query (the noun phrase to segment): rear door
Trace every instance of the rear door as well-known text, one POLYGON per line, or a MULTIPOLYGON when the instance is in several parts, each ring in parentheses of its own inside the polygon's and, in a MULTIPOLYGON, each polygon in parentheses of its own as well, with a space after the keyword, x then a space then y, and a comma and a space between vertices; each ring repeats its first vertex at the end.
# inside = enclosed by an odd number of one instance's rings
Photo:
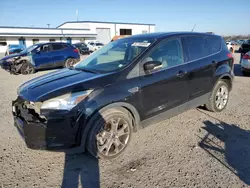
POLYGON ((55 67, 59 67, 64 65, 66 59, 65 58, 66 54, 64 53, 66 53, 67 45, 65 44, 57 43, 59 44, 55 43, 53 44, 52 45, 52 57, 51 57, 54 64, 53 66, 55 67))
POLYGON ((33 60, 35 63, 35 67, 38 68, 50 68, 54 66, 54 64, 52 58, 52 48, 50 44, 45 44, 41 46, 38 49, 33 52, 32 57, 33 55, 33 60))
POLYGON ((162 41, 160 44, 153 48, 151 52, 143 59, 141 63, 141 68, 147 61, 159 61, 162 63, 162 67, 154 72, 146 74, 142 68, 141 73, 140 79, 141 86, 141 103, 143 111, 143 115, 142 120, 149 118, 167 110, 175 107, 184 103, 188 100, 188 79, 187 66, 184 61, 182 46, 180 38, 172 38, 162 41))
MULTIPOLYGON (((194 36, 187 36, 183 38, 183 42, 185 46, 185 54, 187 55, 188 61, 188 72, 190 73, 189 78, 189 99, 191 100, 198 97, 203 95, 211 91, 213 86, 213 83, 214 73, 216 69, 217 62, 216 61, 216 53, 217 52, 213 51, 213 46, 211 46, 211 40, 213 40, 213 38, 205 36, 200 35, 196 36, 192 35, 194 36)), ((215 43, 214 42, 215 48, 221 49, 220 42, 221 40, 219 40, 219 44, 215 43)))

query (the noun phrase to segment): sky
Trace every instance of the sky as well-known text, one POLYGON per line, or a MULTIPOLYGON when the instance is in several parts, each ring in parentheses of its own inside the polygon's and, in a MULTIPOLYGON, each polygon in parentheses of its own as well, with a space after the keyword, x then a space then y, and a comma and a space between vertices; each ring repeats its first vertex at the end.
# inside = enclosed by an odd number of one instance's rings
POLYGON ((16 26, 49 27, 46 25, 50 23, 50 27, 56 27, 67 21, 77 21, 76 11, 78 8, 78 19, 81 21, 96 21, 149 23, 156 24, 156 31, 191 31, 195 24, 196 24, 194 31, 201 32, 215 32, 216 34, 225 35, 250 34, 250 0, 0 0, 0 26, 16 26))

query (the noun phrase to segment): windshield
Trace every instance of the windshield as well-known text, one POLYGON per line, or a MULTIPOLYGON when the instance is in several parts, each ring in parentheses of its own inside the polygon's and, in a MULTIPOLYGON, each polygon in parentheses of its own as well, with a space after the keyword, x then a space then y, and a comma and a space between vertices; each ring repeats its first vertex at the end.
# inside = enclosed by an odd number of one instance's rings
POLYGON ((153 41, 152 40, 142 39, 137 39, 131 38, 133 39, 125 38, 127 39, 123 39, 112 42, 108 44, 94 53, 84 60, 75 65, 76 70, 77 69, 86 69, 98 72, 108 72, 117 70, 122 68, 130 63, 144 51, 148 48, 153 41))
POLYGON ((30 52, 39 46, 40 45, 37 44, 33 45, 29 47, 22 51, 23 52, 30 52))

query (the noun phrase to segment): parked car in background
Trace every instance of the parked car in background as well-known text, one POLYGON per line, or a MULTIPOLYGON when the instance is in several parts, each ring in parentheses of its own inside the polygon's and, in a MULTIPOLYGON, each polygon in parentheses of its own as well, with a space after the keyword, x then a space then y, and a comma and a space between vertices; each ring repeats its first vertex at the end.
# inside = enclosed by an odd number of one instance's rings
POLYGON ((13 103, 13 113, 15 125, 22 135, 28 147, 34 149, 45 149, 52 150, 73 148, 78 152, 84 152, 86 148, 93 156, 108 159, 117 157, 126 149, 132 137, 132 133, 149 125, 171 117, 187 110, 204 104, 207 109, 214 112, 220 112, 226 108, 229 98, 229 93, 232 88, 234 75, 233 70, 233 60, 232 53, 228 50, 224 40, 219 36, 202 33, 186 32, 172 32, 170 33, 156 33, 137 35, 120 39, 110 43, 70 69, 62 69, 32 80, 25 83, 18 88, 18 97, 13 103))
POLYGON ((5 56, 17 53, 19 53, 24 50, 24 47, 17 44, 9 44, 8 46, 7 44, 6 53, 5 51, 5 56))
POLYGON ((62 67, 68 67, 72 66, 80 60, 79 50, 75 47, 70 44, 66 43, 42 43, 38 44, 35 44, 17 54, 13 54, 5 57, 0 60, 0 64, 2 68, 9 71, 14 74, 29 74, 33 73, 37 70, 44 69, 62 67))
POLYGON ((243 55, 242 54, 241 63, 241 68, 243 75, 246 75, 250 73, 250 51, 248 52, 243 55))
POLYGON ((244 55, 250 51, 250 38, 249 40, 245 40, 244 43, 243 42, 239 48, 238 52, 241 53, 241 58, 240 62, 241 62, 244 55))
POLYGON ((90 52, 93 52, 103 47, 105 45, 103 43, 97 42, 89 42, 88 45, 90 52))
POLYGON ((90 54, 90 50, 89 49, 85 43, 79 42, 80 43, 76 43, 73 45, 77 48, 78 48, 79 51, 81 55, 90 54))
POLYGON ((235 45, 237 45, 233 42, 226 42, 226 43, 228 50, 230 50, 232 53, 235 48, 235 45))

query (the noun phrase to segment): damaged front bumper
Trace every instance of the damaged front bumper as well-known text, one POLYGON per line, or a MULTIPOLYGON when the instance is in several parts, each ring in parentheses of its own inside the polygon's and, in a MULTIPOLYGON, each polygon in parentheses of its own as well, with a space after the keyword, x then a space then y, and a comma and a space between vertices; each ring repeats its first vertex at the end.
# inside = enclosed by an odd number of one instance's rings
POLYGON ((16 100, 12 102, 14 124, 20 134, 24 140, 28 148, 35 149, 57 150, 60 151, 66 149, 72 148, 77 146, 77 138, 78 126, 76 122, 72 116, 70 116, 70 113, 60 112, 54 113, 54 116, 43 117, 36 113, 34 109, 29 108, 28 101, 23 100, 20 96, 16 100))
POLYGON ((1 68, 11 73, 12 74, 18 74, 20 73, 21 65, 22 67, 22 62, 21 62, 17 60, 13 60, 11 61, 5 61, 1 63, 1 68))

